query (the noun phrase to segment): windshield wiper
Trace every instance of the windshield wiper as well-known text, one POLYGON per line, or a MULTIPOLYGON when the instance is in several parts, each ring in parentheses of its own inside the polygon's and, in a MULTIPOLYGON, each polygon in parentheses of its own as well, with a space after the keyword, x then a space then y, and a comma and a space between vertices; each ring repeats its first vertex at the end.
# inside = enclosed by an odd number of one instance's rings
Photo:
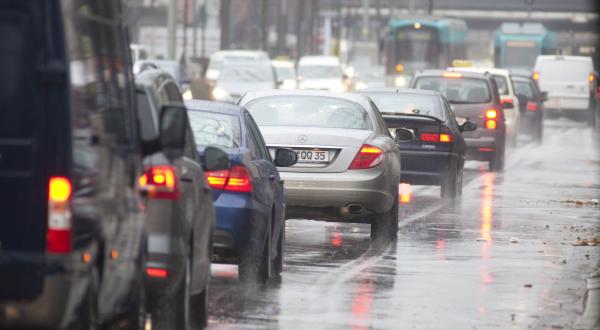
POLYGON ((432 116, 420 114, 416 114, 397 112, 399 113, 393 112, 386 112, 381 114, 384 116, 403 116, 414 117, 425 118, 433 120, 439 123, 441 123, 444 121, 440 119, 440 118, 432 116))

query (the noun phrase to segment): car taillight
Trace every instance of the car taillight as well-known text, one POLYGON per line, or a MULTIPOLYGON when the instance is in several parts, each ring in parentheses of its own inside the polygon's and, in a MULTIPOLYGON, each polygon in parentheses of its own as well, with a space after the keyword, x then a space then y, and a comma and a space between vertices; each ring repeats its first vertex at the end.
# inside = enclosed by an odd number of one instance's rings
POLYGON ((496 120, 498 115, 496 110, 494 109, 490 109, 486 111, 485 116, 486 117, 485 126, 488 129, 496 129, 497 125, 497 124, 496 120))
POLYGON ((595 80, 595 75, 593 74, 589 74, 588 79, 590 83, 593 83, 595 80))
POLYGON ((177 178, 174 168, 169 165, 161 165, 159 166, 152 166, 146 169, 144 173, 139 177, 138 182, 140 191, 144 192, 150 199, 162 199, 175 200, 180 198, 180 191, 178 187, 177 178))
POLYGON ((366 144, 361 147, 361 148, 357 155, 356 155, 349 168, 351 170, 356 170, 372 168, 382 163, 384 159, 384 152, 380 148, 366 144))
POLYGON ((205 172, 205 178, 210 186, 215 189, 236 192, 252 192, 253 188, 251 177, 246 167, 237 165, 228 170, 213 171, 205 172))
POLYGON ((168 272, 166 269, 158 268, 154 268, 148 267, 150 268, 146 268, 146 274, 150 277, 160 278, 164 278, 168 277, 168 272))
POLYGON ((531 102, 531 101, 527 103, 526 108, 528 111, 535 112, 538 110, 538 106, 537 102, 531 102))
POLYGON ((70 180, 65 177, 51 177, 49 181, 48 196, 48 218, 46 244, 46 251, 50 253, 62 254, 71 252, 72 248, 71 239, 72 232, 70 202, 72 191, 72 186, 70 180))
POLYGON ((538 81, 539 81, 540 77, 540 73, 538 72, 534 72, 532 75, 533 80, 538 81))
POLYGON ((439 142, 446 143, 451 143, 452 141, 452 135, 444 133, 440 134, 434 133, 420 133, 420 140, 424 142, 428 142, 435 143, 439 142))

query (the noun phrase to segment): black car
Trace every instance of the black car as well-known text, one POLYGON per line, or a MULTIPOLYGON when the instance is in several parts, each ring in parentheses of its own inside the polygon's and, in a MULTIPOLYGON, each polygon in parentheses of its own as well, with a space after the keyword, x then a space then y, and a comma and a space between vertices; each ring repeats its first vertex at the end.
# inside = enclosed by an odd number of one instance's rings
MULTIPOLYGON (((207 296, 212 254, 212 234, 214 230, 215 216, 211 191, 204 177, 204 170, 227 170, 228 158, 224 151, 210 146, 205 156, 211 159, 200 160, 196 150, 196 145, 188 119, 179 129, 185 135, 182 153, 167 149, 161 150, 143 159, 144 171, 138 182, 147 208, 148 255, 146 259, 145 280, 148 296, 149 309, 152 315, 152 324, 154 329, 178 329, 197 328, 207 323, 207 296), (220 157, 224 160, 220 162, 214 160, 220 157)), ((158 137, 158 117, 162 108, 168 105, 185 109, 180 92, 172 76, 161 70, 147 69, 136 76, 136 91, 142 140, 148 142, 155 141, 158 137)))
POLYGON ((458 123, 461 124, 468 120, 476 124, 478 129, 463 134, 467 145, 467 158, 477 160, 489 162, 490 171, 503 171, 505 164, 505 157, 507 133, 503 108, 494 77, 486 73, 463 72, 436 70, 426 70, 417 73, 410 85, 411 88, 439 91, 444 95, 454 111, 458 123))
POLYGON ((531 136, 536 143, 542 143, 543 139, 544 102, 546 98, 545 93, 540 92, 534 80, 532 79, 530 74, 519 75, 519 74, 512 73, 512 79, 516 95, 519 100, 521 119, 520 129, 521 133, 531 136))
POLYGON ((388 128, 398 145, 402 154, 401 163, 401 182, 417 185, 441 185, 441 196, 447 198, 454 198, 462 194, 462 187, 463 169, 466 151, 466 145, 462 135, 462 131, 473 131, 477 126, 468 120, 460 126, 456 121, 452 108, 440 92, 410 89, 372 89, 360 92, 371 98, 381 113, 388 128))
MULTIPOLYGON (((128 329, 143 329, 145 318, 144 262, 146 251, 145 218, 136 184, 142 169, 142 149, 152 153, 153 146, 141 146, 135 108, 135 92, 130 60, 128 35, 120 1, 93 0, 59 1, 4 0, 0 2, 0 29, 3 41, 0 50, 0 213, 0 328, 89 329, 98 326, 117 326, 128 329)), ((181 109, 165 108, 161 113, 162 122, 177 124, 183 118, 181 109)), ((170 124, 161 128, 161 140, 176 148, 177 133, 170 124)))

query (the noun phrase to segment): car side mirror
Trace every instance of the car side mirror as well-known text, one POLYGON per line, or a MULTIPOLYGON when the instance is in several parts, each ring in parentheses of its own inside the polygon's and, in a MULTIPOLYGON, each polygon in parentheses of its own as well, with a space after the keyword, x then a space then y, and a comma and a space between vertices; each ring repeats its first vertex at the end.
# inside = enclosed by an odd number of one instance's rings
POLYGON ((541 93, 541 97, 543 102, 547 102, 548 100, 548 92, 544 91, 542 92, 541 93))
POLYGON ((231 166, 230 162, 229 157, 226 152, 221 149, 213 146, 209 146, 205 148, 202 159, 203 169, 205 171, 213 171, 228 170, 231 166))
POLYGON ((175 158, 181 156, 184 151, 188 117, 186 108, 182 105, 166 105, 161 108, 160 117, 160 144, 165 152, 170 156, 175 158))
POLYGON ((291 149, 284 148, 276 149, 274 163, 277 167, 288 167, 292 166, 297 163, 297 155, 295 151, 291 149))
POLYGON ((461 132, 467 132, 474 131, 477 129, 477 125, 474 123, 470 121, 466 121, 459 127, 461 132))
POLYGON ((514 104, 511 102, 502 102, 502 109, 506 110, 510 110, 514 109, 514 104))

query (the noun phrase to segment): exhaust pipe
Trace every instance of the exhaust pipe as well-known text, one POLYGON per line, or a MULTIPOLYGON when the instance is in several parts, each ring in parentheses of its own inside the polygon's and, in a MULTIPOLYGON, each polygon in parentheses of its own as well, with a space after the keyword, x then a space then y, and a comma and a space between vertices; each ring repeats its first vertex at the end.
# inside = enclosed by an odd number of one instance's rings
POLYGON ((349 213, 354 214, 361 214, 364 212, 364 208, 363 205, 359 204, 348 204, 347 208, 348 208, 349 213))

